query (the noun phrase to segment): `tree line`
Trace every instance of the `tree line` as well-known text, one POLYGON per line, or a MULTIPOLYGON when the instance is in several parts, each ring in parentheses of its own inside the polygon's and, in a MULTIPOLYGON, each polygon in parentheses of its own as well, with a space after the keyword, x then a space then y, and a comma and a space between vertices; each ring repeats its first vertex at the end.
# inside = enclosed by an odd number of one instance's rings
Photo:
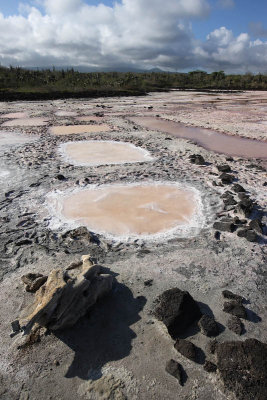
POLYGON ((9 95, 33 96, 38 94, 49 97, 58 94, 58 97, 64 96, 69 97, 72 95, 77 97, 98 95, 142 94, 151 91, 174 89, 226 90, 267 90, 267 74, 254 74, 250 73, 242 74, 226 74, 222 71, 209 73, 200 70, 192 71, 187 73, 155 72, 150 71, 141 73, 129 72, 87 72, 89 73, 75 71, 74 68, 58 70, 54 68, 50 69, 34 70, 10 66, 9 68, 0 66, 0 100, 9 95))

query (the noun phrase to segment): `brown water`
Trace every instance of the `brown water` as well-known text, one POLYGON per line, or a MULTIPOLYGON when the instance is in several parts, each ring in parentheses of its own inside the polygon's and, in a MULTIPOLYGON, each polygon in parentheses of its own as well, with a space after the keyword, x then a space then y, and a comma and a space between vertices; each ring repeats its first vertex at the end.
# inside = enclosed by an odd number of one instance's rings
POLYGON ((135 123, 151 130, 155 130, 174 135, 176 137, 178 137, 191 140, 208 150, 233 156, 238 156, 248 158, 267 158, 267 142, 262 142, 260 141, 232 136, 207 129, 194 127, 189 127, 179 123, 165 120, 155 117, 133 117, 129 119, 135 123))
POLYGON ((73 162, 77 165, 86 165, 91 166, 111 164, 131 163, 149 161, 153 160, 149 152, 141 148, 139 148, 129 143, 106 141, 81 141, 79 142, 71 142, 62 144, 60 148, 61 153, 69 162, 73 162))
POLYGON ((167 232, 181 225, 189 225, 192 218, 197 208, 193 191, 179 188, 178 186, 165 184, 155 184, 141 185, 117 185, 86 189, 80 191, 63 198, 62 205, 62 215, 67 219, 71 221, 75 221, 87 226, 91 230, 96 232, 109 234, 117 236, 146 235, 152 235, 167 232))
POLYGON ((18 118, 13 120, 7 121, 6 122, 1 125, 3 126, 42 126, 47 125, 48 122, 45 119, 41 118, 18 118))
POLYGON ((65 135, 74 134, 93 133, 109 131, 110 131, 110 127, 106 124, 103 124, 99 125, 79 125, 59 126, 54 126, 50 128, 50 133, 54 134, 55 135, 65 135))

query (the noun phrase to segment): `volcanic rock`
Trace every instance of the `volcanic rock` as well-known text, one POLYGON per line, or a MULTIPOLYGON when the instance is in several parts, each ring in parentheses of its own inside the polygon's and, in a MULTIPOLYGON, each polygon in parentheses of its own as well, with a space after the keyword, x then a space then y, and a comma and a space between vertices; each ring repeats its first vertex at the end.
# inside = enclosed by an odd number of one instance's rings
POLYGON ((194 155, 190 155, 189 158, 191 163, 199 165, 205 165, 205 161, 203 157, 201 155, 197 154, 192 154, 194 155))
POLYGON ((36 292, 47 280, 47 276, 43 276, 42 274, 34 273, 29 273, 27 274, 22 276, 21 279, 26 286, 25 288, 27 292, 36 292))
POLYGON ((225 164, 223 165, 218 165, 217 168, 219 172, 231 172, 231 167, 229 165, 225 164))
POLYGON ((210 361, 206 360, 203 366, 204 370, 207 372, 212 373, 216 372, 217 368, 217 366, 213 363, 210 361))
POLYGON ((196 349, 195 345, 191 342, 187 340, 183 339, 177 339, 177 340, 174 346, 177 351, 185 357, 193 361, 197 360, 196 359, 196 349))
POLYGON ((165 370, 171 375, 177 379, 180 385, 182 385, 182 369, 180 364, 176 361, 172 359, 166 363, 166 365, 165 370))
POLYGON ((253 209, 254 205, 254 204, 252 200, 248 198, 243 198, 238 204, 237 211, 245 216, 245 217, 249 217, 253 209))
POLYGON ((222 173, 219 178, 220 178, 223 184, 231 184, 234 180, 236 178, 232 175, 226 173, 222 173))
POLYGON ((233 300, 234 301, 224 303, 224 306, 223 311, 233 315, 240 318, 246 319, 247 317, 247 315, 245 307, 241 304, 233 300))
POLYGON ((263 229, 262 224, 260 219, 254 219, 250 221, 249 226, 252 229, 258 233, 261 234, 263 233, 263 229))
POLYGON ((227 389, 233 392, 238 400, 249 400, 253 399, 258 400, 266 400, 267 374, 267 345, 255 339, 249 339, 244 342, 239 341, 225 342, 217 345, 216 349, 217 363, 217 367, 224 384, 227 389))
POLYGON ((108 293, 112 289, 113 277, 110 275, 101 275, 104 269, 100 265, 94 264, 89 255, 82 257, 82 261, 76 268, 66 269, 56 269, 52 270, 48 277, 47 282, 36 292, 34 303, 24 311, 19 321, 21 326, 24 326, 24 334, 29 333, 34 325, 38 325, 53 330, 57 330, 72 326, 79 320, 98 299, 108 293))
POLYGON ((245 228, 237 231, 237 235, 246 239, 250 242, 257 242, 258 237, 256 233, 252 230, 247 228, 245 228))
POLYGON ((242 322, 239 317, 232 315, 228 320, 226 324, 229 329, 238 335, 241 335, 243 331, 244 327, 242 322))
POLYGON ((228 290, 223 290, 223 292, 222 293, 224 298, 234 300, 239 303, 242 304, 243 300, 244 300, 242 296, 235 294, 228 290))
POLYGON ((217 323, 214 318, 208 315, 203 315, 200 320, 199 319, 198 325, 201 331, 201 333, 209 337, 213 336, 217 336, 219 333, 219 331, 217 323))
POLYGON ((232 190, 237 193, 244 192, 245 192, 245 189, 239 184, 235 184, 232 186, 232 190))
POLYGON ((156 301, 157 303, 154 310, 154 314, 156 318, 164 323, 168 329, 169 332, 172 337, 177 337, 179 333, 181 333, 189 326, 201 317, 201 312, 198 305, 189 293, 178 288, 173 288, 168 290, 167 290, 160 295, 156 301))
POLYGON ((230 232, 234 232, 235 228, 235 225, 231 222, 225 222, 217 221, 213 224, 213 228, 219 231, 230 232))

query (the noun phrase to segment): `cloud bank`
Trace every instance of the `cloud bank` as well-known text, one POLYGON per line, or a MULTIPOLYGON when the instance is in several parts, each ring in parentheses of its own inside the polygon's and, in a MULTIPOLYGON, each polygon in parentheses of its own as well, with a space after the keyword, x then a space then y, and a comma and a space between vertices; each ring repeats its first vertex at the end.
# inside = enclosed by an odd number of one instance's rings
MULTIPOLYGON (((224 27, 219 28, 209 34, 204 42, 195 38, 192 28, 192 20, 208 18, 210 11, 209 3, 205 0, 130 0, 114 3, 113 8, 100 4, 96 6, 89 6, 81 0, 39 0, 40 8, 30 6, 26 4, 21 6, 19 15, 5 17, 0 13, 0 61, 2 65, 39 66, 86 66, 98 69, 131 69, 135 68, 148 69, 156 67, 167 70, 186 70, 200 68, 210 71, 223 69, 229 72, 267 72, 267 43, 260 40, 252 41, 247 33, 234 37, 232 32, 224 27)), ((233 2, 223 1, 228 5, 233 2)))

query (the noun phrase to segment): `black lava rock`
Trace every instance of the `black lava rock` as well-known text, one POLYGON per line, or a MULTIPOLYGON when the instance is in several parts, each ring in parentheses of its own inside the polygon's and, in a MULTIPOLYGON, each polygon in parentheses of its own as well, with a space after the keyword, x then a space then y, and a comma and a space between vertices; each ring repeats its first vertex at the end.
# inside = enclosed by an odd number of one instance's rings
POLYGON ((245 192, 245 189, 239 184, 235 184, 232 186, 232 190, 236 193, 245 192))
POLYGON ((222 293, 224 298, 232 300, 234 300, 239 303, 242 304, 242 303, 244 299, 242 296, 235 294, 228 290, 224 290, 222 293))
POLYGON ((243 198, 238 204, 237 211, 244 215, 245 217, 249 217, 252 211, 254 206, 254 202, 251 199, 247 198, 243 198))
POLYGON ((187 340, 183 339, 178 339, 175 344, 174 346, 177 351, 185 357, 193 361, 196 361, 197 351, 197 350, 194 344, 191 342, 187 340))
POLYGON ((217 167, 218 171, 223 172, 231 172, 231 167, 229 165, 225 164, 223 165, 218 165, 217 167))
POLYGON ((175 338, 194 322, 200 318, 202 314, 200 310, 198 305, 189 293, 178 288, 174 288, 168 290, 164 292, 158 297, 156 306, 153 312, 156 318, 164 323, 168 329, 171 336, 175 338))
POLYGON ((207 372, 212 373, 216 372, 217 368, 217 366, 213 363, 210 361, 206 360, 203 366, 204 370, 207 372))
POLYGON ((232 175, 226 173, 222 173, 219 178, 220 178, 223 184, 231 184, 234 180, 236 178, 232 175))
POLYGON ((257 242, 258 238, 257 234, 252 230, 248 229, 241 229, 237 231, 237 235, 246 239, 250 242, 257 242))
POLYGON ((217 323, 214 318, 208 315, 203 315, 200 320, 199 319, 198 325, 201 331, 201 333, 209 337, 213 336, 217 336, 219 333, 219 331, 217 323))
POLYGON ((194 155, 190 155, 189 158, 191 163, 199 165, 205 165, 205 161, 203 157, 201 155, 197 154, 192 154, 194 155))
POLYGON ((260 219, 253 219, 255 220, 251 220, 249 224, 249 227, 258 233, 261 234, 263 233, 263 227, 260 219))
POLYGON ((177 379, 180 385, 183 385, 182 376, 182 369, 181 365, 177 362, 175 360, 171 359, 166 364, 165 370, 171 375, 177 379))
POLYGON ((266 400, 267 374, 267 344, 261 342, 255 339, 249 339, 244 342, 240 341, 225 342, 220 344, 216 347, 217 363, 217 367, 226 389, 232 391, 238 400, 266 400))
POLYGON ((235 228, 235 225, 231 222, 223 222, 217 221, 213 224, 213 228, 219 231, 232 232, 234 232, 235 228))
POLYGON ((226 324, 229 329, 238 335, 241 335, 243 333, 244 327, 243 323, 242 322, 238 317, 233 315, 228 319, 227 324, 226 324))
POLYGON ((241 318, 246 319, 247 317, 247 315, 245 307, 241 304, 233 300, 230 302, 228 302, 224 303, 224 306, 223 311, 238 317, 241 318))

